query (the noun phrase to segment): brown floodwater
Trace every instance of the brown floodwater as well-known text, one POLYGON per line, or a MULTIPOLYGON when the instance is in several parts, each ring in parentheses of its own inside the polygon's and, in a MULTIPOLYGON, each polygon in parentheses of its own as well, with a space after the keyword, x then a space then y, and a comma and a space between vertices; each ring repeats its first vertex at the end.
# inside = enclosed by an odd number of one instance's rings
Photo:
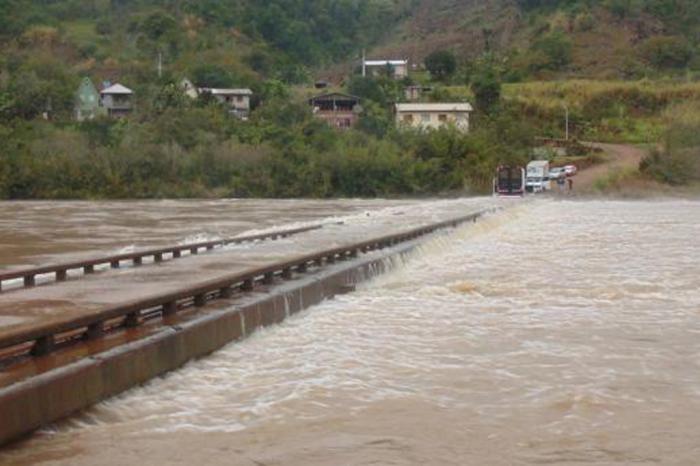
MULTIPOLYGON (((143 386, 131 390, 0 451, 0 465, 122 465, 126 464, 289 465, 431 464, 478 465, 622 465, 632 464, 695 465, 700 452, 700 282, 700 202, 666 200, 662 201, 541 201, 519 204, 479 222, 429 240, 389 273, 360 286, 357 292, 328 301, 143 386)), ((476 204, 463 201, 413 201, 399 205, 350 201, 333 203, 325 210, 317 203, 308 217, 296 216, 294 204, 287 204, 284 219, 274 225, 328 216, 353 222, 369 214, 381 222, 391 216, 412 219, 460 211, 476 204)), ((159 234, 147 228, 137 243, 204 234, 230 234, 205 227, 159 234)), ((85 233, 86 250, 122 246, 137 230, 113 240, 101 227, 101 240, 91 245, 85 233)), ((31 260, 39 254, 60 254, 62 246, 60 241, 50 253, 31 246, 21 260, 9 258, 8 264, 31 260)), ((21 230, 51 239, 36 219, 21 230)), ((201 218, 204 209, 192 202, 197 215, 180 206, 177 215, 201 218)), ((125 218, 144 214, 113 212, 113 224, 129 224, 125 218)), ((54 218, 47 223, 72 228, 67 219, 54 218)), ((238 230, 257 228, 253 220, 238 230)))
POLYGON ((317 201, 311 200, 235 200, 183 200, 87 202, 0 202, 0 269, 21 266, 44 264, 61 260, 96 256, 146 247, 185 243, 230 237, 246 232, 255 232, 273 228, 308 224, 320 219, 331 222, 333 216, 342 216, 382 207, 410 205, 412 201, 356 200, 317 201))

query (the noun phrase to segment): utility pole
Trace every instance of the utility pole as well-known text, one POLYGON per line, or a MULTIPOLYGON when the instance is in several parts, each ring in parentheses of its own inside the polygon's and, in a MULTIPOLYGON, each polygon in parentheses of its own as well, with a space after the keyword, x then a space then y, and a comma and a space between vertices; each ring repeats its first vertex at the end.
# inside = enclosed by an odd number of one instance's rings
POLYGON ((569 132, 570 134, 569 127, 569 109, 568 107, 564 102, 563 107, 565 111, 565 140, 568 141, 569 139, 569 132))
POLYGON ((158 56, 158 64, 157 62, 158 77, 159 79, 162 78, 162 53, 159 49, 158 56))
POLYGON ((362 77, 366 77, 366 56, 365 49, 363 49, 362 52, 362 77))

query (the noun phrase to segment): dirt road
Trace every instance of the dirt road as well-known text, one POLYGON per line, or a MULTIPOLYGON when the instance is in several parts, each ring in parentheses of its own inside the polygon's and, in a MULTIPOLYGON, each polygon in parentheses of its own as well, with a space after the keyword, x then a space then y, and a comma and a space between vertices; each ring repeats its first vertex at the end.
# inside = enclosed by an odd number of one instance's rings
POLYGON ((645 150, 633 146, 617 144, 592 143, 593 146, 602 149, 606 154, 609 159, 605 162, 581 171, 574 178, 574 192, 587 192, 592 190, 596 180, 606 176, 612 171, 620 169, 631 168, 637 168, 645 155, 645 150))

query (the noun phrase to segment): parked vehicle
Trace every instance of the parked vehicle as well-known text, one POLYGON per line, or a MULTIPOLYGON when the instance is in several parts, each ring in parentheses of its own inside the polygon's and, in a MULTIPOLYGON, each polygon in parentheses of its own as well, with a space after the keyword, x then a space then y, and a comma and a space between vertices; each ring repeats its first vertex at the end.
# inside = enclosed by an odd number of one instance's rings
POLYGON ((568 177, 576 175, 577 171, 577 169, 576 165, 571 164, 563 167, 565 171, 567 177, 568 177))
POLYGON ((497 170, 496 178, 494 180, 494 194, 498 196, 523 196, 525 193, 525 170, 521 167, 499 166, 497 170))
POLYGON ((564 167, 556 167, 550 169, 549 174, 550 179, 555 180, 559 179, 560 178, 565 178, 567 175, 566 171, 564 167))
POLYGON ((545 160, 535 160, 537 161, 532 161, 527 165, 526 172, 526 188, 527 192, 538 193, 546 191, 551 189, 551 184, 549 176, 549 161, 545 160))

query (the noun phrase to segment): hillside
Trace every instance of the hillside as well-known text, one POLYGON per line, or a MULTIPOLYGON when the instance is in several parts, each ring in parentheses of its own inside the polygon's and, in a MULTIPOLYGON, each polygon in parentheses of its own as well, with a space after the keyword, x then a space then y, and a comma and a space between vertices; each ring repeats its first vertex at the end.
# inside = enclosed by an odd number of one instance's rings
POLYGON ((698 45, 700 41, 700 2, 692 0, 492 0, 419 0, 408 18, 401 21, 395 32, 384 38, 371 52, 372 56, 408 57, 415 63, 421 63, 427 54, 440 49, 452 50, 461 61, 469 61, 488 51, 500 56, 511 72, 512 79, 542 79, 574 77, 583 78, 638 78, 680 73, 689 68, 699 71, 698 45))
POLYGON ((684 183, 700 179, 697 160, 700 90, 697 77, 700 3, 688 0, 267 0, 0 0, 0 198, 268 196, 280 197, 389 196, 490 191, 494 168, 500 164, 523 164, 530 158, 538 136, 561 137, 565 105, 574 138, 612 142, 665 143, 665 151, 654 152, 644 164, 647 173, 667 183, 684 183), (426 83, 423 100, 442 102, 469 100, 477 108, 468 134, 448 125, 435 131, 409 131, 397 126, 391 103, 405 99, 404 87, 414 81, 426 83), (354 128, 339 132, 316 117, 305 98, 318 91, 312 85, 315 78, 337 75, 339 89, 362 98, 354 128), (99 117, 80 122, 74 118, 76 91, 85 76, 98 86, 107 81, 120 83, 134 90, 126 118, 99 117), (253 89, 249 118, 233 118, 227 105, 206 95, 190 100, 177 85, 186 77, 201 87, 253 89), (349 76, 364 48, 372 58, 409 57, 418 66, 427 56, 430 72, 413 69, 408 79, 395 80, 389 68, 374 77, 349 76))
MULTIPOLYGON (((199 84, 213 86, 238 85, 252 86, 264 79, 277 79, 290 84, 307 82, 331 69, 338 78, 348 72, 357 62, 361 49, 366 48, 371 57, 404 57, 419 65, 431 51, 452 50, 462 66, 487 52, 496 55, 504 65, 506 81, 576 77, 630 79, 680 74, 700 69, 700 2, 685 0, 287 0, 258 1, 241 0, 0 0, 0 86, 8 84, 17 72, 30 71, 76 85, 79 75, 89 75, 98 80, 124 80, 138 86, 156 80, 156 65, 159 55, 169 76, 189 76, 199 84)), ((61 98, 56 92, 52 99, 60 106, 61 98)))

